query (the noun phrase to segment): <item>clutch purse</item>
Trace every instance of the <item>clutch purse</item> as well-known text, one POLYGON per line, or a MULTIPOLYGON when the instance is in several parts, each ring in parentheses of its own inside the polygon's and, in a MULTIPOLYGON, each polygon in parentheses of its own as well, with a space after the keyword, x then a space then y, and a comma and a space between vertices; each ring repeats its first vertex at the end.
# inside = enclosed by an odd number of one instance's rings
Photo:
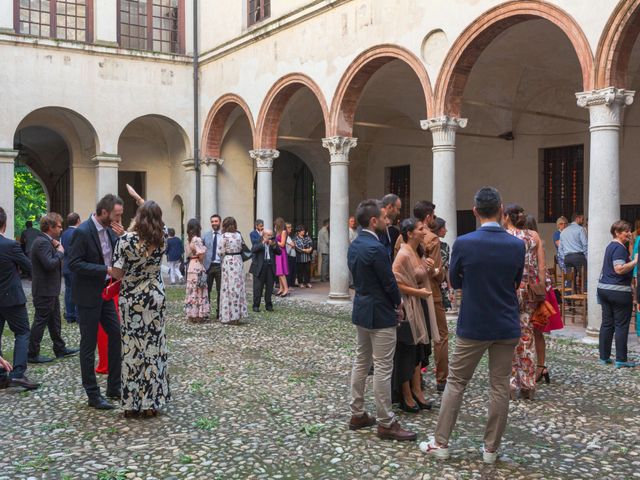
POLYGON ((102 293, 102 297, 104 301, 108 301, 112 300, 119 295, 120 288, 121 284, 121 280, 119 280, 109 284, 109 285, 105 287, 102 293))

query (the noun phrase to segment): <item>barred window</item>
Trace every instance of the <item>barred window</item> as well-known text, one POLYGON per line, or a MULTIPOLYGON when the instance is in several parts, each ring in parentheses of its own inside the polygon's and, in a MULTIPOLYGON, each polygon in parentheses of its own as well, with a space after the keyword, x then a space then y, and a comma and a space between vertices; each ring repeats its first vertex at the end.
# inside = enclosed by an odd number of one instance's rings
POLYGON ((252 25, 266 19, 270 17, 270 0, 248 0, 248 10, 247 8, 248 16, 248 26, 252 25))
POLYGON ((156 51, 166 53, 184 53, 184 0, 120 0, 119 45, 125 48, 156 51))
POLYGON ((14 25, 16 33, 71 41, 92 42, 92 28, 93 0, 14 0, 15 12, 14 25))
POLYGON ((396 194, 401 200, 402 205, 399 219, 410 218, 410 165, 405 165, 407 166, 391 167, 386 169, 386 192, 396 194))
POLYGON ((544 149, 542 154, 541 177, 540 184, 543 190, 541 197, 543 202, 539 218, 543 218, 545 223, 554 223, 558 217, 563 216, 571 218, 574 213, 584 211, 584 145, 569 146, 544 149))

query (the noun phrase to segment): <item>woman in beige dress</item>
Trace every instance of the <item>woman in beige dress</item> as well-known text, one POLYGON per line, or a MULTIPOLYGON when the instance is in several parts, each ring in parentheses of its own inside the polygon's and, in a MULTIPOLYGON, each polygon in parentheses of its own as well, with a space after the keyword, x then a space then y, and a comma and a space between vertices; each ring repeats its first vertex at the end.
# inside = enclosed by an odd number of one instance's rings
POLYGON ((195 218, 188 221, 187 228, 188 241, 185 250, 186 256, 189 261, 187 269, 186 282, 186 291, 184 309, 189 321, 199 323, 208 321, 210 311, 210 306, 206 281, 206 272, 204 268, 203 261, 206 249, 201 237, 201 227, 199 221, 195 218))

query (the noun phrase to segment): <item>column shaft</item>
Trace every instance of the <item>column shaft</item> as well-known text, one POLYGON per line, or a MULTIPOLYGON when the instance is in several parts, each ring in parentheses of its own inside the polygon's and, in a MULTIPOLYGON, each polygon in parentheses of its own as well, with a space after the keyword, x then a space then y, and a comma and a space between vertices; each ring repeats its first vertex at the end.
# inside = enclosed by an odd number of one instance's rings
POLYGON ((330 215, 330 284, 329 303, 342 303, 350 300, 349 285, 349 274, 347 262, 347 256, 349 244, 348 235, 349 201, 349 162, 348 158, 349 150, 357 145, 357 139, 350 137, 332 137, 323 139, 323 146, 329 150, 331 155, 330 166, 331 170, 330 215))
POLYGON ((14 223, 15 219, 14 208, 14 162, 19 152, 12 149, 0 149, 0 205, 5 211, 7 215, 7 222, 5 236, 10 239, 14 237, 14 223))
POLYGON ((102 154, 94 156, 92 160, 96 165, 96 169, 95 173, 96 177, 96 196, 98 201, 107 194, 118 195, 118 166, 121 161, 120 155, 102 154))
POLYGON ((250 155, 256 162, 257 177, 256 198, 256 217, 264 221, 265 228, 269 229, 273 229, 273 206, 272 183, 273 161, 279 157, 279 151, 274 149, 260 149, 249 151, 250 155))
POLYGON ((218 167, 224 163, 224 160, 220 158, 216 158, 206 157, 201 163, 201 211, 204 219, 215 213, 220 214, 218 205, 217 184, 218 167))

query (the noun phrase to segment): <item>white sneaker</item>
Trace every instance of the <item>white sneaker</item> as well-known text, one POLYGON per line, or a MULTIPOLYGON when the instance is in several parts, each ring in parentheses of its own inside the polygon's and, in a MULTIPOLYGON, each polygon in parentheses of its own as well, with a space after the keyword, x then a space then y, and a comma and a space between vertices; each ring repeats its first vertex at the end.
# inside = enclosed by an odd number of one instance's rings
POLYGON ((419 448, 423 453, 435 456, 438 459, 443 460, 447 460, 450 456, 449 447, 437 446, 434 437, 430 435, 427 442, 422 442, 419 444, 419 448))
POLYGON ((496 461, 498 457, 498 451, 492 452, 487 451, 484 445, 483 444, 481 449, 483 457, 483 462, 487 464, 494 464, 496 461))

